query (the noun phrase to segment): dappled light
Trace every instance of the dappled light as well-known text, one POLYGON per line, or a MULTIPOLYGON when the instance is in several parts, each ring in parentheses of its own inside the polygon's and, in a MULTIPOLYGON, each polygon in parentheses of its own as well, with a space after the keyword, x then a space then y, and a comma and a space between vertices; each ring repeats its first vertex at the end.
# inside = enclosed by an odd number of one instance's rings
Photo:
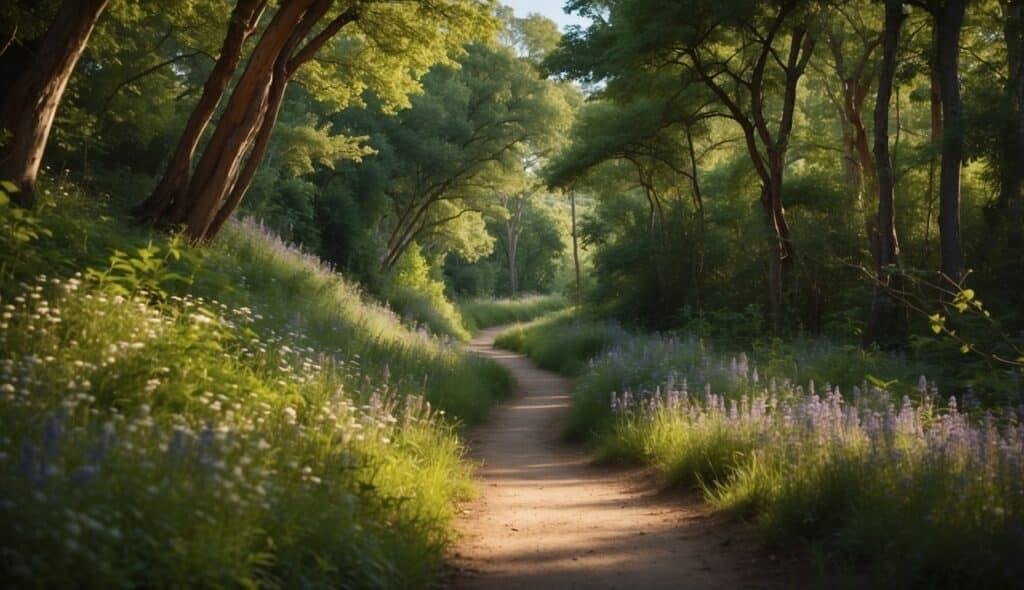
POLYGON ((1017 589, 1024 586, 1024 133, 1024 0, 5 0, 0 9, 0 586, 16 588, 350 588, 354 589, 765 588, 1017 589))

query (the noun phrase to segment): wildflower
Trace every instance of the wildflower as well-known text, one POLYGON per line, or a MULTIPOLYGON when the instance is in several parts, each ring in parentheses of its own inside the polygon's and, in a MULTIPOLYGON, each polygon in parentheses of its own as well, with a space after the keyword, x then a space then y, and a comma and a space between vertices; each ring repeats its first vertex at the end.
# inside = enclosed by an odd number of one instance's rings
POLYGON ((289 424, 295 424, 297 420, 297 413, 295 409, 291 407, 284 407, 283 414, 285 415, 286 419, 289 424))

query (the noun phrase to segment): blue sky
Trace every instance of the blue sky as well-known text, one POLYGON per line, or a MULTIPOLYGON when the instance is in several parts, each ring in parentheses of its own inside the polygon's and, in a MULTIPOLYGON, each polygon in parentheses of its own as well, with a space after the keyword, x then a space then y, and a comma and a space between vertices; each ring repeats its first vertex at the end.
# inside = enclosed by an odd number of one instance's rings
POLYGON ((553 20, 564 30, 566 26, 573 24, 586 25, 590 22, 575 15, 568 15, 563 12, 562 8, 564 4, 564 0, 503 0, 503 3, 513 8, 517 16, 522 17, 530 13, 539 13, 553 20))

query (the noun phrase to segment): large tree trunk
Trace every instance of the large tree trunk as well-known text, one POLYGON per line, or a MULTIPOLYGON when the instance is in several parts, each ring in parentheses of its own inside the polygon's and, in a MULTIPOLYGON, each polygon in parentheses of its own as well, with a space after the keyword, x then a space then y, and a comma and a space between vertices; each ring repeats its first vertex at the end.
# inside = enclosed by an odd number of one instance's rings
POLYGON ((298 68, 313 58, 322 47, 345 26, 358 18, 358 7, 349 7, 309 39, 305 39, 334 4, 334 0, 284 0, 254 49, 243 73, 235 87, 188 184, 188 189, 172 202, 162 219, 172 224, 185 223, 191 239, 198 242, 211 240, 241 201, 267 149, 272 129, 276 122, 287 84, 298 68))
POLYGON ((187 188, 193 159, 202 137, 214 114, 241 60, 246 40, 254 33, 266 5, 266 0, 238 0, 233 10, 220 54, 204 86, 198 102, 193 110, 160 182, 149 198, 134 209, 138 218, 155 220, 164 218, 176 202, 183 199, 187 188))
POLYGON ((206 233, 211 237, 216 235, 231 216, 243 199, 265 158, 269 147, 274 126, 283 104, 288 82, 288 78, 286 74, 286 64, 280 62, 272 84, 268 101, 267 111, 256 137, 252 150, 239 176, 227 198, 217 211, 206 233))
POLYGON ((942 108, 944 132, 939 187, 940 202, 939 225, 942 260, 942 272, 951 280, 959 282, 962 276, 964 267, 960 226, 960 207, 961 169, 963 158, 963 111, 959 83, 959 50, 966 0, 946 0, 937 10, 935 15, 937 27, 936 51, 939 70, 938 75, 942 100, 942 108))
POLYGON ((877 277, 866 329, 863 335, 865 345, 875 342, 895 327, 898 314, 896 307, 887 293, 887 289, 900 287, 899 276, 891 272, 891 268, 899 263, 899 246, 895 223, 894 184, 894 171, 889 146, 889 108, 892 97, 900 32, 905 17, 902 5, 898 0, 887 0, 885 8, 885 22, 883 46, 883 59, 874 112, 874 154, 878 193, 878 213, 876 227, 877 235, 871 240, 874 244, 875 270, 877 277))
POLYGON ((234 90, 218 125, 197 166, 188 190, 190 201, 187 207, 175 207, 172 222, 186 222, 189 234, 194 240, 201 241, 209 238, 207 232, 217 212, 237 181, 246 156, 253 146, 258 132, 267 116, 271 89, 280 70, 276 67, 286 50, 295 48, 299 28, 314 4, 314 0, 293 0, 282 5, 254 50, 246 69, 234 90))
POLYGON ((29 208, 35 204, 35 184, 54 119, 67 84, 86 46, 97 21, 107 4, 107 0, 65 0, 48 30, 32 62, 17 79, 5 81, 7 88, 0 110, 0 127, 10 134, 0 154, 0 179, 11 181, 17 184, 22 191, 14 197, 18 204, 29 208))

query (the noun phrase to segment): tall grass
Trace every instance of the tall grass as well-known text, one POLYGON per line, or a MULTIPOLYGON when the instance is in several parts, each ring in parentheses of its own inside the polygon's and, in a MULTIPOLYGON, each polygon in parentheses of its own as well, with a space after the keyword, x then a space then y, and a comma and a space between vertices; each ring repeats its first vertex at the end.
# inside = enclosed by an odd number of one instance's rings
POLYGON ((580 316, 576 310, 571 309, 543 317, 532 322, 511 328, 498 335, 495 342, 496 346, 525 354, 541 367, 571 376, 579 375, 586 367, 589 360, 627 337, 626 333, 616 322, 588 320, 580 316))
MULTIPOLYGON (((984 411, 967 395, 940 400, 935 383, 906 376, 919 367, 881 355, 859 353, 823 342, 807 342, 758 348, 750 354, 727 355, 710 350, 697 337, 633 336, 593 360, 576 384, 572 425, 591 440, 600 456, 612 460, 655 464, 670 483, 697 486, 713 505, 756 519, 771 541, 783 547, 809 542, 866 574, 874 587, 1017 588, 1024 573, 1020 557, 1024 551, 1024 408, 1006 407, 984 411), (831 384, 821 377, 835 373, 831 384)), ((1021 392, 1008 392, 1006 397, 1021 400, 1021 392)))
POLYGON ((526 322, 563 309, 568 306, 568 301, 562 295, 530 295, 525 297, 506 299, 476 299, 460 302, 458 308, 467 327, 473 331, 491 327, 521 322, 526 322))
POLYGON ((470 492, 469 470, 456 432, 457 422, 482 419, 491 401, 509 389, 510 378, 496 365, 462 354, 453 344, 409 328, 315 258, 287 246, 251 222, 234 226, 210 249, 192 250, 133 228, 103 208, 70 196, 58 207, 43 208, 36 221, 51 232, 21 243, 3 241, 0 306, 0 576, 12 587, 200 587, 223 586, 413 588, 426 586, 452 537, 453 502, 470 492), (36 275, 43 260, 64 277, 36 275))

